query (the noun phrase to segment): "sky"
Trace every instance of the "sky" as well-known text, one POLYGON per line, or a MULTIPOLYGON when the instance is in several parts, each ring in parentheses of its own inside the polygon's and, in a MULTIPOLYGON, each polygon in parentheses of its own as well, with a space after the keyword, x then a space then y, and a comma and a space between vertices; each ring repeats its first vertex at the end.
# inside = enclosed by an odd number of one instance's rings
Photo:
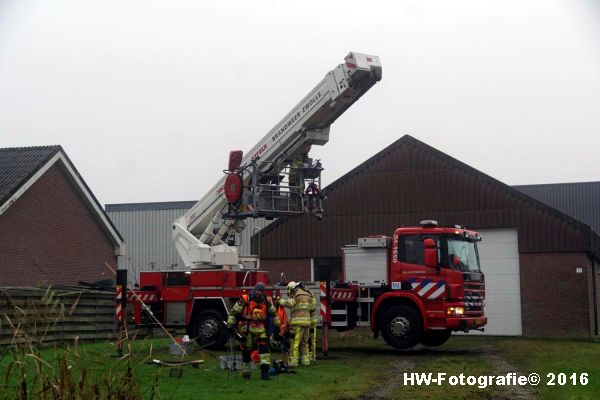
POLYGON ((384 78, 331 126, 330 141, 324 147, 314 147, 310 156, 323 160, 325 186, 407 133, 508 185, 600 181, 600 2, 594 0, 386 1, 209 1, 188 0, 55 1, 0 0, 0 148, 61 144, 101 204, 140 202, 193 200, 201 198, 223 174, 230 150, 249 150, 331 70, 352 50, 380 56, 384 78))

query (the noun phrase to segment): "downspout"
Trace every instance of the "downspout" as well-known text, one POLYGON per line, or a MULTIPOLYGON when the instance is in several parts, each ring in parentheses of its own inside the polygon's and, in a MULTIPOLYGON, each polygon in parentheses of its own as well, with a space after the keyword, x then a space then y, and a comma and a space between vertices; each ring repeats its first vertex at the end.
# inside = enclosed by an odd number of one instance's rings
POLYGON ((593 317, 592 321, 593 327, 593 332, 596 337, 599 335, 598 306, 598 302, 600 299, 598 299, 597 276, 600 271, 598 271, 598 263, 596 257, 596 251, 600 244, 600 243, 597 243, 595 233, 590 227, 589 230, 589 255, 591 267, 592 287, 593 317))
POLYGON ((597 285, 596 283, 598 272, 597 270, 598 264, 593 254, 589 256, 590 258, 592 269, 592 287, 593 309, 593 325, 594 335, 598 337, 599 333, 598 308, 598 298, 597 285))

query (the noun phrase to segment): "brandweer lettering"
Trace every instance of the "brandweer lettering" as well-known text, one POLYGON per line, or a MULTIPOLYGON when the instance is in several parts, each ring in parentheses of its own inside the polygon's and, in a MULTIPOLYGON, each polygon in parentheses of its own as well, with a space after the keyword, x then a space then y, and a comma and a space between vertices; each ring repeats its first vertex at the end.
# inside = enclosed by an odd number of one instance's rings
POLYGON ((257 159, 260 155, 265 152, 268 147, 269 146, 265 143, 253 154, 252 159, 253 160, 257 159))
POLYGON ((300 111, 298 111, 288 119, 272 137, 272 141, 275 141, 283 134, 300 118, 316 104, 322 96, 321 92, 319 91, 303 105, 300 111))

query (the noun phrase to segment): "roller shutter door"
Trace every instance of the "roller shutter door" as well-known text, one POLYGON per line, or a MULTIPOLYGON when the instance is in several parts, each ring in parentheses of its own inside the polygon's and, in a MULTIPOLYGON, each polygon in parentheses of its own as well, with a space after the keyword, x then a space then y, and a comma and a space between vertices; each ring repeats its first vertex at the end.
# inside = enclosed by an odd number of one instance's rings
POLYGON ((485 313, 489 319, 484 334, 491 335, 500 335, 517 336, 522 334, 521 307, 518 238, 516 229, 490 229, 488 230, 477 230, 483 235, 483 241, 478 244, 481 268, 485 275, 486 287, 485 313))

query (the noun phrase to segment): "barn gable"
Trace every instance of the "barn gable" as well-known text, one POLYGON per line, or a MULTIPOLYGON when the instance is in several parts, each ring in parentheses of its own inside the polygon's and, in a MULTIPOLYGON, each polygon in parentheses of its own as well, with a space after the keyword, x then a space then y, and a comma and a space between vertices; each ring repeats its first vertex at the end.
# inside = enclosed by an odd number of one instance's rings
POLYGON ((441 225, 461 224, 473 228, 516 227, 519 231, 519 249, 521 253, 556 252, 584 252, 599 254, 599 237, 586 225, 565 214, 550 207, 410 136, 406 135, 326 187, 325 216, 322 221, 311 218, 292 218, 275 222, 261 232, 261 258, 335 257, 340 255, 341 246, 355 242, 357 237, 373 234, 390 234, 396 227, 414 225, 423 219, 437 219, 441 225), (296 240, 285 240, 289 236, 296 240))

